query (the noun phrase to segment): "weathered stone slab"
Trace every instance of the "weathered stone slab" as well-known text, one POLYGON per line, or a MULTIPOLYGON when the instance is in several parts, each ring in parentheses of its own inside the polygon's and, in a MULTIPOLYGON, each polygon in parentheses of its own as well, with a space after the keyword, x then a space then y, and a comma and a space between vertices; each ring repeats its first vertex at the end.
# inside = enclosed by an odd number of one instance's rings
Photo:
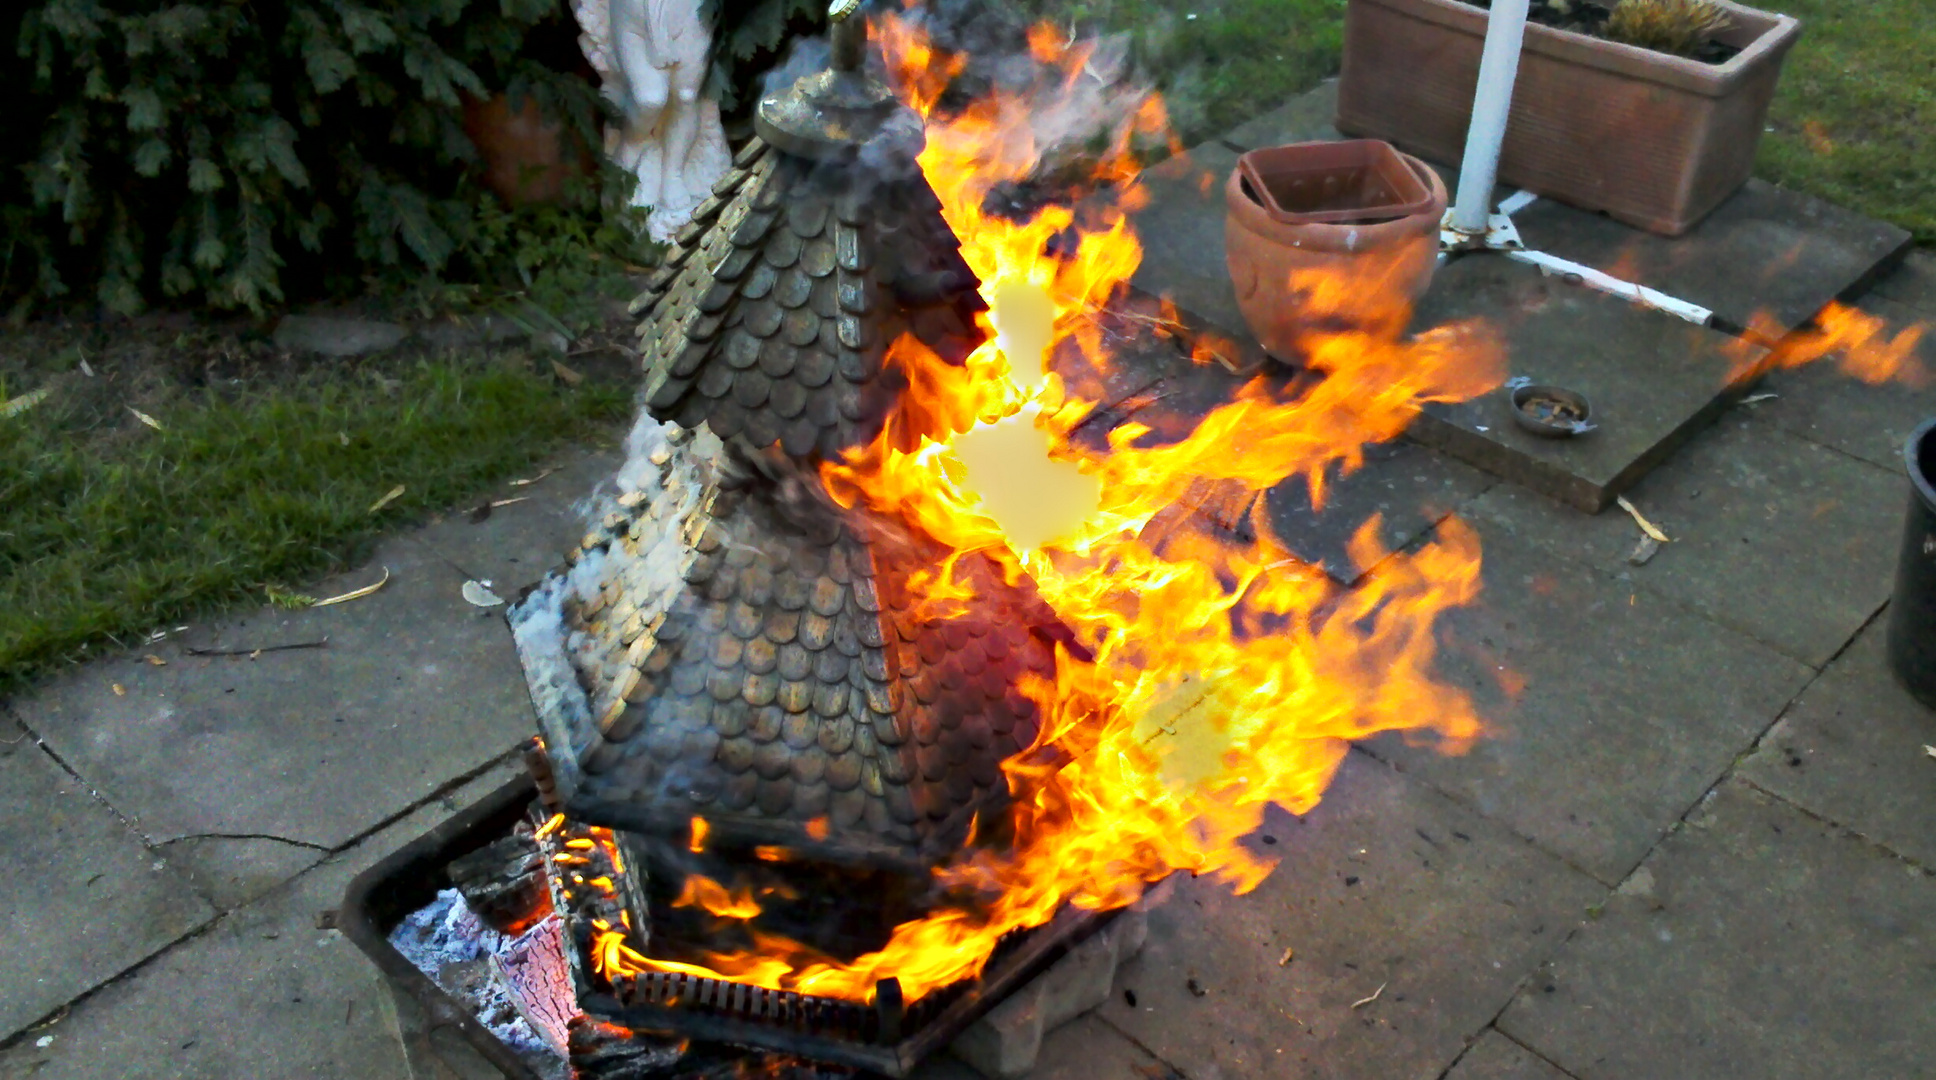
MULTIPOLYGON (((1800 368, 1775 372, 1766 379, 1760 390, 1778 393, 1780 397, 1754 403, 1756 415, 1805 438, 1899 472, 1903 467, 1903 447, 1910 432, 1922 421, 1936 415, 1936 378, 1916 384, 1895 380, 1879 384, 1867 384, 1839 370, 1832 356, 1800 368)), ((1936 376, 1936 311, 1921 313, 1897 301, 1871 294, 1860 303, 1861 310, 1887 321, 1889 337, 1915 326, 1929 322, 1916 350, 1924 371, 1936 376)))
POLYGON ((158 851, 185 876, 197 893, 218 910, 230 910, 244 905, 320 861, 327 853, 324 849, 261 836, 192 836, 174 840, 160 846, 158 851))
POLYGON ((1808 669, 1749 639, 1584 567, 1538 552, 1482 520, 1483 588, 1477 603, 1447 614, 1441 635, 1440 675, 1467 690, 1492 729, 1462 757, 1448 757, 1388 736, 1368 744, 1369 749, 1611 884, 1623 877, 1812 676, 1808 669))
POLYGON ((1872 296, 1886 298, 1928 315, 1936 312, 1936 255, 1924 249, 1913 248, 1895 267, 1880 274, 1872 287, 1872 296))
POLYGON ((1315 141, 1334 141, 1344 138, 1333 125, 1337 108, 1338 82, 1335 78, 1326 80, 1313 89, 1297 96, 1277 108, 1253 118, 1220 136, 1219 141, 1229 148, 1241 152, 1260 148, 1315 141))
POLYGON ((1610 512, 1591 519, 1503 485, 1472 503, 1472 511, 1561 556, 1584 561, 1631 580, 1637 588, 1669 598, 1817 668, 1828 661, 1883 604, 1891 586, 1904 501, 1904 482, 1889 472, 1777 430, 1742 409, 1632 491, 1630 500, 1673 540, 1642 567, 1627 563, 1641 535, 1627 514, 1610 512))
POLYGON ((352 876, 448 817, 451 805, 468 805, 512 775, 502 767, 452 793, 446 801, 433 801, 176 947, 74 1006, 70 1014, 47 1030, 48 1046, 26 1039, 0 1054, 0 1076, 54 1080, 137 1077, 147 1080, 413 1080, 450 1073, 413 1072, 405 1057, 386 988, 375 968, 340 931, 323 928, 352 876))
POLYGON ((6 912, 5 963, 0 965, 0 1041, 55 1011, 62 1003, 108 980, 214 915, 176 870, 147 850, 135 835, 10 719, 0 712, 0 911, 6 912))
POLYGON ((1752 178, 1743 188, 1680 238, 1661 237, 1625 226, 1604 216, 1542 198, 1513 217, 1526 245, 1699 304, 1735 326, 1750 326, 1757 315, 1770 316, 1783 332, 1803 324, 1831 300, 1856 296, 1909 250, 1911 236, 1903 229, 1752 178))
MULTIPOLYGON (((1059 1027, 1045 1037, 1035 1068, 1028 1075, 1030 1080, 1096 1080, 1102 1078, 1173 1080, 1180 1074, 1146 1052, 1114 1028, 1094 1016, 1086 1016, 1059 1027)), ((983 1080, 983 1075, 953 1055, 939 1054, 924 1061, 913 1073, 910 1080, 983 1080)))
POLYGON ((1536 268, 1480 254, 1441 266, 1413 319, 1417 329, 1482 318, 1496 330, 1506 348, 1512 375, 1573 390, 1587 397, 1597 431, 1567 439, 1544 438, 1521 429, 1512 418, 1508 391, 1503 387, 1468 402, 1427 405, 1411 428, 1412 437, 1533 490, 1591 513, 1605 506, 1715 418, 1729 399, 1731 374, 1760 355, 1728 336, 1606 294, 1542 275, 1536 268))
POLYGON ((1179 882, 1173 899, 1150 913, 1150 939, 1118 976, 1116 993, 1098 1015, 1190 1077, 1371 1077, 1380 1080, 1436 1080, 1511 994, 1519 979, 1554 949, 1604 890, 1589 879, 1485 820, 1361 754, 1350 754, 1322 804, 1301 820, 1273 810, 1262 827, 1259 851, 1283 857, 1283 865, 1254 892, 1240 897, 1207 877, 1179 882))
MULTIPOLYGON (((576 546, 591 526, 587 516, 598 504, 597 495, 610 499, 619 493, 612 481, 624 457, 619 450, 574 451, 545 465, 554 470, 537 482, 523 485, 505 484, 473 502, 472 509, 487 501, 520 499, 524 501, 494 508, 479 522, 462 507, 442 519, 406 536, 471 579, 488 580, 498 595, 509 601, 521 590, 563 564, 565 553, 576 546)), ((545 469, 534 468, 519 480, 539 476, 545 469)))
POLYGON ((1445 1080, 1569 1080, 1568 1075, 1494 1030, 1489 1030, 1472 1045, 1447 1076, 1445 1080))
POLYGON ((1669 838, 1610 902, 1522 992, 1498 1022, 1501 1030, 1582 1080, 1630 1080, 1635 1077, 1699 1077, 1703 1080, 1869 1080, 1920 1075, 1929 1071, 1931 1002, 1936 1000, 1936 941, 1929 933, 1929 913, 1936 908, 1936 880, 1882 850, 1732 781, 1689 817, 1688 827, 1669 838))
POLYGON ((1266 493, 1268 518, 1275 535, 1299 558, 1322 566, 1331 577, 1344 584, 1354 583, 1364 572, 1349 557, 1348 546, 1355 533, 1376 514, 1379 518, 1378 535, 1385 551, 1399 550, 1453 511, 1456 507, 1486 490, 1494 483, 1489 476, 1414 443, 1400 441, 1366 447, 1366 463, 1354 473, 1340 476, 1334 467, 1327 478, 1322 509, 1313 507, 1307 480, 1299 476, 1287 480, 1266 493))
POLYGON ((1928 867, 1936 867, 1936 837, 1929 828, 1936 815, 1936 765, 1923 747, 1936 743, 1936 714, 1910 697, 1891 676, 1885 657, 1886 626, 1878 619, 1817 680, 1761 742, 1758 751, 1742 765, 1742 775, 1756 784, 1928 867))
POLYGON ((366 566, 314 586, 314 595, 328 596, 375 582, 387 567, 392 578, 378 593, 339 605, 290 611, 264 609, 198 628, 149 648, 168 665, 152 667, 135 655, 98 661, 64 676, 37 695, 14 702, 14 710, 121 812, 157 843, 199 834, 264 836, 334 850, 448 782, 499 756, 534 730, 529 698, 501 611, 475 609, 460 596, 465 575, 409 539, 391 538, 366 566), (197 657, 184 651, 190 645, 243 650, 327 639, 325 647, 225 657, 197 657))
POLYGON ((1248 330, 1237 305, 1225 259, 1223 183, 1235 166, 1237 153, 1220 144, 1210 142, 1144 171, 1139 180, 1149 197, 1146 207, 1133 215, 1132 222, 1144 249, 1143 260, 1131 284, 1149 294, 1170 297, 1181 309, 1227 333, 1248 338, 1248 330))

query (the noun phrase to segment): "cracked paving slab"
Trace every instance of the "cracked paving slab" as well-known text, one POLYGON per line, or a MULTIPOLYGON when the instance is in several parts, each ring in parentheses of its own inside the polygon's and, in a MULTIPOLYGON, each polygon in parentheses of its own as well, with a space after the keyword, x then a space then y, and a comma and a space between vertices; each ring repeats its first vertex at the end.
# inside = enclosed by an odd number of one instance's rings
POLYGON ((1736 781, 1722 784, 1653 854, 1592 921, 1528 983, 1497 1023, 1501 1030, 1582 1080, 1631 1080, 1638 1077, 1698 1077, 1704 1080, 1868 1080, 1929 1075, 1936 982, 1936 940, 1929 917, 1936 908, 1936 878, 1880 848, 1736 781))
POLYGON ((51 1013, 63 1003, 110 978, 212 917, 215 912, 197 895, 179 871, 143 847, 141 840, 12 722, 0 716, 0 912, 6 913, 5 962, 0 964, 0 1040, 51 1013))
POLYGON ((516 768, 507 763, 424 805, 349 849, 326 860, 72 1006, 65 1018, 0 1053, 0 1080, 138 1077, 147 1080, 403 1080, 439 1073, 413 1073, 398 1032, 390 991, 379 972, 341 932, 327 927, 350 878, 513 777, 516 768))

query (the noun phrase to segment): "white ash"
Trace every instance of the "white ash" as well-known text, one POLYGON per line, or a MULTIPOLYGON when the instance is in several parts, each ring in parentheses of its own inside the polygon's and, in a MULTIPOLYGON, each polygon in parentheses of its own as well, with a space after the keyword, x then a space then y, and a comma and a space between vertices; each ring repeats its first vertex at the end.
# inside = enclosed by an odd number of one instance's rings
POLYGON ((432 903, 406 916, 388 938, 399 952, 472 1013, 483 1026, 521 1058, 544 1080, 570 1080, 570 1067, 564 1055, 533 1028, 521 1014, 511 992, 495 972, 492 958, 516 953, 520 940, 492 931, 477 919, 456 889, 442 889, 432 903))

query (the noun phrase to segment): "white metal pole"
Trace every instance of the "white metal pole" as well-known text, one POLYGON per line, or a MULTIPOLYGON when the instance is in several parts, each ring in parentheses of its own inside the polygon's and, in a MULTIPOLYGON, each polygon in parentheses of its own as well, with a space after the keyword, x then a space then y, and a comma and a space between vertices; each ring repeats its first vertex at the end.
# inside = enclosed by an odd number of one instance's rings
POLYGON ((1496 179, 1498 160, 1508 118, 1530 0, 1492 0, 1471 118, 1451 224, 1454 229, 1466 234, 1483 234, 1487 228, 1491 195, 1496 179))

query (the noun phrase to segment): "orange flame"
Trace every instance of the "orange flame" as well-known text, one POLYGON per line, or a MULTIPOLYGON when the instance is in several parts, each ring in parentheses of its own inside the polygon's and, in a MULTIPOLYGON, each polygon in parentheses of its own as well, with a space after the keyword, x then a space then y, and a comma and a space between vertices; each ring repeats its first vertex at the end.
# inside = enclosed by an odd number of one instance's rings
POLYGON ((1916 353, 1925 328, 1919 323, 1893 332, 1883 319, 1832 300, 1809 324, 1785 335, 1773 316, 1758 315, 1750 328, 1752 335, 1740 348, 1730 382, 1775 370, 1794 368, 1831 356, 1837 357, 1841 372, 1868 384, 1877 385, 1894 380, 1914 388, 1927 384, 1929 373, 1916 353), (1767 356, 1755 358, 1751 343, 1754 339, 1777 342, 1767 356))
MULTIPOLYGON (((1300 474, 1321 499, 1327 475, 1361 465, 1366 444, 1397 437, 1422 403, 1464 398, 1496 386, 1504 371, 1498 349, 1465 326, 1402 340, 1410 302, 1376 282, 1321 280, 1295 283, 1315 307, 1374 315, 1310 334, 1301 359, 1312 375, 1291 394, 1258 377, 1178 440, 1156 443, 1146 425, 1119 426, 1101 457, 1077 449, 1070 432, 1097 407, 1042 370, 1044 353, 1110 369, 1103 331, 1142 255, 1129 215, 1143 204, 1134 146, 1168 134, 1162 101, 1151 93, 1096 106, 1099 80, 1083 78, 1091 51, 1045 26, 1028 37, 1042 77, 1027 90, 997 92, 943 118, 931 110, 964 62, 935 50, 912 18, 883 17, 874 32, 902 99, 929 117, 921 164, 989 304, 988 343, 954 367, 909 335, 892 343, 886 360, 908 380, 899 410, 872 444, 821 468, 824 485, 839 502, 901 517, 959 552, 983 551, 1032 576, 1042 596, 1095 656, 1090 664, 1060 654, 1055 677, 1019 688, 1043 708, 1042 743, 1055 743, 1067 763, 1053 768, 1026 754, 1010 760, 1012 847, 974 853, 936 871, 940 884, 978 897, 898 926, 882 949, 846 962, 746 925, 753 948, 688 964, 645 957, 613 934, 599 936, 594 961, 607 978, 669 970, 867 1002, 878 978, 897 976, 910 999, 976 973, 1003 933, 1045 923, 1068 903, 1095 910, 1125 905, 1176 869, 1212 874, 1246 891, 1272 869, 1239 843, 1273 802, 1300 814, 1316 804, 1352 740, 1382 731, 1427 729, 1458 750, 1481 731, 1467 696, 1433 677, 1436 617, 1478 595, 1480 557, 1476 535, 1455 519, 1413 552, 1390 554, 1379 545, 1377 519, 1363 523, 1349 549, 1365 579, 1348 591, 1294 557, 1259 519, 1256 543, 1241 543, 1188 513, 1153 529, 1158 514, 1217 489, 1253 494, 1300 474), (1003 422, 1034 427, 1041 452, 1018 481, 1029 491, 1057 466, 1093 479, 1099 499, 1041 545, 1015 544, 956 447, 1003 422), (1052 203, 1017 221, 983 210, 996 185, 1031 179, 1052 151, 1054 122, 1084 112, 1115 118, 1092 142, 1106 147, 1090 179, 1113 194, 1076 209, 1052 203)), ((945 563, 920 580, 925 603, 970 604, 975 594, 945 563)), ((695 877, 685 887, 709 911, 742 910, 724 889, 709 903, 695 877)), ((1200 362, 1233 356, 1232 344, 1201 339, 1192 347, 1200 362)))

